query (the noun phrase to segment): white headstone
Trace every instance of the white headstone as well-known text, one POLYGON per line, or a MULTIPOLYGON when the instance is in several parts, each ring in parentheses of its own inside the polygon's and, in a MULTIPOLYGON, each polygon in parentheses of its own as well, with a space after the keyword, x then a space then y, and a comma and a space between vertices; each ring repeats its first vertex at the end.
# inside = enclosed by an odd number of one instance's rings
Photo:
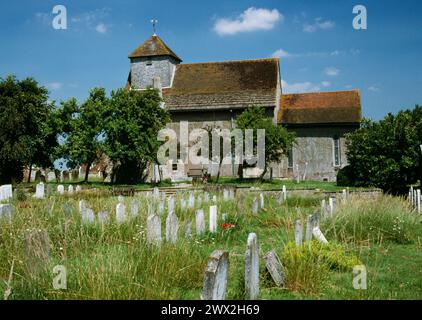
POLYGON ((44 198, 45 188, 44 184, 42 182, 36 185, 36 189, 35 198, 39 199, 43 199, 44 198))
POLYGON ((131 216, 134 217, 138 216, 139 206, 139 202, 135 199, 131 201, 131 216))
POLYGON ((94 223, 95 219, 94 211, 92 209, 86 208, 85 212, 82 216, 82 218, 83 222, 88 223, 94 223))
POLYGON ((204 214, 204 210, 201 209, 196 211, 196 234, 198 235, 202 235, 205 231, 205 225, 204 214))
POLYGON ((311 241, 312 239, 313 221, 312 215, 308 215, 307 217, 306 224, 306 228, 305 241, 311 241))
POLYGON ((328 242, 324 235, 323 234, 318 226, 315 226, 313 229, 313 235, 315 238, 316 239, 322 243, 327 244, 328 242))
POLYGON ((224 189, 223 192, 223 199, 224 201, 228 201, 229 199, 229 191, 226 189, 224 189))
POLYGON ((166 223, 166 241, 174 244, 177 242, 179 225, 179 221, 177 217, 174 213, 172 213, 167 216, 166 223))
POLYGON ((0 201, 8 200, 9 199, 13 197, 13 189, 11 184, 7 185, 4 185, 0 186, 0 201))
POLYGON ((148 244, 153 245, 160 246, 162 241, 161 232, 161 220, 159 215, 151 214, 147 219, 147 240, 148 244))
POLYGON ((322 219, 325 220, 327 216, 327 210, 326 201, 324 198, 321 203, 321 211, 322 219))
POLYGON ((120 224, 126 221, 126 212, 125 214, 126 209, 124 204, 122 203, 118 203, 116 206, 116 222, 120 224))
POLYGON ((420 213, 421 213, 421 191, 419 188, 417 191, 417 212, 420 213))
POLYGON ((224 300, 226 295, 228 277, 229 263, 229 256, 228 252, 220 250, 216 250, 210 255, 207 267, 205 271, 204 283, 202 292, 201 296, 201 300, 224 300))
POLYGON ((77 185, 75 190, 77 193, 81 191, 82 190, 80 186, 78 185, 77 185))
POLYGON ((107 224, 109 219, 109 213, 106 211, 101 211, 100 213, 99 211, 98 218, 101 224, 107 224))
POLYGON ((211 233, 213 233, 217 232, 217 206, 215 205, 211 206, 210 207, 210 222, 209 229, 211 233))
POLYGON ((69 185, 68 188, 68 194, 71 195, 72 195, 74 190, 73 185, 69 185))
POLYGON ((284 201, 286 201, 287 197, 287 190, 285 185, 283 185, 282 190, 284 198, 284 201))
POLYGON ((245 275, 244 273, 245 284, 246 298, 250 300, 254 300, 258 297, 259 293, 259 246, 256 234, 252 233, 248 235, 247 244, 245 255, 245 275))
POLYGON ((213 203, 217 203, 217 196, 215 195, 213 195, 213 203))
POLYGON ((195 204, 195 198, 193 194, 191 192, 189 195, 189 199, 188 206, 190 209, 194 208, 195 204))
POLYGON ((269 251, 264 257, 265 265, 275 283, 278 287, 283 287, 285 284, 285 278, 284 269, 282 265, 278 256, 275 251, 269 251))
POLYGON ((333 218, 334 214, 334 198, 330 197, 329 200, 329 208, 330 218, 333 218))
POLYGON ((264 197, 263 193, 260 193, 260 208, 263 209, 264 209, 264 205, 265 207, 264 202, 264 197))
POLYGON ((13 210, 13 206, 10 204, 0 204, 0 219, 5 219, 9 221, 11 221, 12 217, 13 210))
POLYGON ((257 198, 255 198, 253 199, 252 210, 252 214, 256 215, 257 213, 258 215, 259 206, 259 202, 257 198))
POLYGON ((84 215, 86 210, 86 205, 84 200, 80 200, 78 204, 79 212, 82 215, 84 215))
POLYGON ((61 195, 63 195, 65 191, 64 186, 62 185, 58 185, 57 188, 57 192, 61 195))
POLYGON ((302 231, 302 220, 297 220, 295 224, 295 241, 296 245, 300 246, 302 243, 303 238, 302 231))

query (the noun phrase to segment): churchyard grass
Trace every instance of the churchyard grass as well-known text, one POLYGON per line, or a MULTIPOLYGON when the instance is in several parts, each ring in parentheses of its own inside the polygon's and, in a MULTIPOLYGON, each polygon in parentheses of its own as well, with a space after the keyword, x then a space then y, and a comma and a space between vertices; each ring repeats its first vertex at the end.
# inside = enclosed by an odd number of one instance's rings
MULTIPOLYGON (((337 202, 333 219, 320 220, 320 227, 330 243, 325 247, 314 240, 297 247, 294 243, 295 220, 306 221, 306 216, 320 209, 322 196, 316 195, 303 196, 289 195, 286 201, 279 205, 276 195, 265 194, 265 207, 256 214, 252 214, 252 202, 260 195, 256 192, 244 192, 242 208, 237 207, 235 200, 223 201, 222 193, 217 197, 218 218, 217 233, 206 232, 200 236, 195 235, 195 208, 181 209, 180 198, 188 199, 188 193, 175 196, 175 213, 179 220, 179 236, 176 245, 165 241, 167 206, 161 218, 163 241, 160 248, 148 245, 146 239, 146 223, 148 212, 148 201, 145 196, 135 195, 139 205, 139 215, 119 224, 114 220, 118 198, 102 193, 84 191, 73 195, 54 195, 47 199, 35 199, 30 196, 24 201, 13 199, 14 210, 12 222, 0 221, 0 294, 10 287, 9 299, 199 299, 204 281, 204 273, 210 253, 217 249, 228 251, 230 263, 226 299, 244 299, 244 255, 249 233, 256 233, 260 247, 260 299, 422 299, 422 218, 411 211, 406 200, 387 196, 369 199, 351 195, 345 203, 337 202), (35 274, 26 264, 27 254, 25 234, 35 229, 46 230, 51 243, 51 250, 42 270, 35 274), (275 250, 285 269, 286 285, 283 289, 276 286, 265 269, 263 257, 269 250, 275 250), (78 202, 81 198, 96 213, 108 210, 111 220, 106 224, 84 222, 78 209, 78 202), (356 263, 366 265, 368 272, 368 290, 355 290, 352 285, 353 275, 351 265, 356 263), (57 265, 64 265, 67 271, 67 290, 54 290, 52 268, 57 265), (183 226, 186 220, 193 221, 191 238, 185 240, 183 226), (224 222, 221 220, 223 212, 228 214, 224 222), (10 278, 12 263, 14 272, 10 278)), ((210 202, 199 207, 204 209, 206 226, 208 231, 210 202)), ((126 212, 130 213, 132 197, 125 197, 126 212)))

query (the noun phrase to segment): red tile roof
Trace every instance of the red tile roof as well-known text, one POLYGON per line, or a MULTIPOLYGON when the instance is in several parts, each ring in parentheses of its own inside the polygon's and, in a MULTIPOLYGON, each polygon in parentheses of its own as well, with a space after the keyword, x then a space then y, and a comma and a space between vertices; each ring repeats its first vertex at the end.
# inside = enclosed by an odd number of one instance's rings
POLYGON ((359 123, 362 117, 361 112, 361 102, 359 90, 353 90, 351 91, 323 92, 314 93, 292 94, 282 94, 280 101, 280 109, 278 115, 278 122, 284 124, 314 124, 347 123, 359 123))

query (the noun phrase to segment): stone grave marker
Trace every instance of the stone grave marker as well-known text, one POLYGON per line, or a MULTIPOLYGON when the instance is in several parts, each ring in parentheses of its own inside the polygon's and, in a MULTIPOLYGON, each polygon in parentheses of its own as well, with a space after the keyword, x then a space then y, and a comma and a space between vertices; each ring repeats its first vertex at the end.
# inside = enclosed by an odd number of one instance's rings
POLYGON ((122 203, 118 203, 116 206, 116 222, 120 224, 121 223, 125 222, 126 218, 126 212, 125 214, 126 209, 125 205, 122 203))
POLYGON ((204 202, 207 203, 209 202, 209 196, 208 192, 205 192, 204 195, 204 202))
POLYGON ((305 241, 307 242, 312 240, 312 238, 313 222, 312 215, 308 215, 307 218, 306 222, 306 226, 305 241))
POLYGON ((7 220, 10 222, 11 222, 13 213, 13 206, 10 204, 0 204, 0 220, 6 219, 7 220))
POLYGON ((260 209, 264 209, 265 206, 264 201, 264 197, 263 193, 260 193, 259 198, 260 196, 260 209))
POLYGON ((57 188, 57 192, 61 195, 63 195, 65 191, 64 186, 62 185, 58 185, 57 188))
POLYGON ((9 199, 13 197, 13 189, 11 184, 7 184, 9 185, 4 185, 0 186, 0 201, 8 200, 9 199))
POLYGON ((165 209, 165 205, 163 201, 159 201, 158 205, 157 206, 157 210, 159 215, 162 215, 164 213, 165 209))
POLYGON ((159 199, 160 195, 159 189, 160 188, 154 187, 153 192, 155 199, 159 199))
POLYGON ((68 188, 68 194, 71 195, 72 195, 74 190, 73 185, 69 185, 68 188))
POLYGON ((332 219, 334 215, 334 198, 330 197, 329 200, 329 210, 330 218, 332 219))
POLYGON ((270 274, 275 283, 278 287, 283 287, 285 284, 285 278, 284 269, 282 265, 278 256, 274 250, 272 250, 265 255, 264 258, 266 268, 270 274))
POLYGON ((124 197, 121 195, 119 195, 118 198, 118 202, 120 203, 124 203, 124 197))
POLYGON ((235 199, 235 190, 234 189, 230 189, 229 192, 229 198, 231 199, 235 199))
POLYGON ((327 216, 327 210, 326 201, 324 198, 321 202, 321 211, 322 219, 325 220, 327 216))
POLYGON ((147 241, 149 245, 151 245, 160 246, 162 241, 161 230, 161 219, 159 215, 153 214, 147 218, 147 241))
POLYGON ((79 212, 81 215, 85 214, 86 206, 85 202, 84 200, 80 200, 78 203, 78 206, 79 212))
POLYGON ((202 205, 202 197, 200 194, 197 199, 197 205, 200 206, 202 205))
POLYGON ((191 192, 189 195, 188 206, 190 209, 194 208, 195 204, 195 198, 193 194, 191 192))
POLYGON ((215 205, 211 206, 210 207, 210 220, 209 229, 211 233, 213 233, 217 232, 217 206, 215 205))
POLYGON ((52 196, 53 192, 53 189, 51 184, 47 184, 47 195, 48 197, 52 196))
POLYGON ((170 196, 168 199, 168 211, 169 215, 170 213, 174 213, 175 201, 173 196, 170 196))
POLYGON ((217 250, 210 255, 208 263, 205 272, 204 283, 202 292, 201 296, 201 300, 224 300, 226 295, 228 278, 229 262, 229 255, 227 251, 217 250))
POLYGON ((191 236, 191 231, 192 221, 188 220, 186 222, 185 220, 184 227, 184 231, 185 239, 189 239, 191 236))
POLYGON ((257 215, 258 213, 259 207, 259 203, 257 198, 254 198, 252 206, 252 213, 253 215, 257 215))
POLYGON ((318 241, 322 243, 327 244, 328 242, 324 235, 318 226, 315 226, 313 229, 313 235, 318 241))
POLYGON ((285 185, 283 185, 282 189, 284 200, 285 202, 287 199, 287 190, 285 185))
POLYGON ((224 189, 223 192, 223 199, 224 201, 228 201, 229 199, 229 191, 226 189, 224 189))
POLYGON ((302 233, 302 219, 301 221, 300 219, 296 221, 295 226, 295 242, 298 246, 302 245, 303 234, 302 233))
POLYGON ((101 211, 100 213, 99 211, 98 218, 100 223, 103 224, 103 225, 108 223, 109 219, 109 215, 108 211, 101 211))
POLYGON ((82 189, 81 188, 79 185, 77 185, 75 191, 78 192, 76 193, 81 192, 82 189))
POLYGON ((72 206, 70 202, 65 202, 63 209, 64 210, 64 214, 67 216, 71 214, 72 212, 72 206))
POLYGON ((172 244, 176 244, 178 238, 179 220, 175 214, 173 213, 172 213, 167 216, 166 223, 166 241, 172 243, 172 244))
POLYGON ((35 276, 46 268, 49 258, 50 258, 51 244, 48 234, 46 230, 38 229, 33 230, 25 232, 25 264, 27 268, 31 275, 35 276))
POLYGON ((213 195, 213 199, 212 197, 213 203, 217 203, 217 195, 213 195))
POLYGON ((131 202, 131 216, 134 217, 138 216, 139 206, 139 202, 137 200, 133 199, 131 202))
POLYGON ((40 183, 36 185, 36 192, 34 196, 34 197, 38 199, 42 199, 44 198, 45 188, 44 184, 41 181, 40 183))
POLYGON ((252 233, 248 235, 247 244, 245 255, 245 286, 246 298, 249 300, 254 300, 258 297, 259 293, 259 246, 256 234, 252 233))
POLYGON ((95 215, 93 210, 89 208, 86 208, 85 212, 82 216, 82 218, 83 222, 91 224, 95 222, 95 215))
POLYGON ((196 211, 196 234, 198 235, 202 235, 205 231, 205 225, 204 214, 204 210, 202 209, 200 209, 196 211))

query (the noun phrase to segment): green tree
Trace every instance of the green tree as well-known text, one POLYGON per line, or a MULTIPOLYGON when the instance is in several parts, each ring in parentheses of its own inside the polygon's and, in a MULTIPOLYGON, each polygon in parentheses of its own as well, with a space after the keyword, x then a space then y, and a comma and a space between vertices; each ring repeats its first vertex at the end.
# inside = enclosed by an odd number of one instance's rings
POLYGON ((86 167, 84 182, 88 182, 88 176, 91 166, 99 157, 103 151, 104 131, 104 126, 103 115, 106 111, 109 100, 106 96, 105 88, 95 88, 90 91, 89 97, 79 106, 74 98, 62 103, 61 113, 60 117, 63 129, 64 139, 64 143, 61 147, 63 157, 68 161, 68 167, 74 167, 79 166, 85 163, 86 167))
POLYGON ((403 194, 407 193, 409 185, 416 183, 418 180, 422 181, 422 158, 420 146, 422 143, 422 106, 417 106, 412 110, 407 110, 401 111, 396 115, 388 114, 383 120, 376 122, 366 119, 362 123, 361 128, 348 135, 347 150, 347 155, 350 166, 347 170, 349 175, 348 179, 354 184, 358 186, 373 186, 378 187, 389 193, 398 194, 403 194))
MULTIPOLYGON (((254 129, 254 154, 256 154, 257 140, 257 129, 265 129, 265 166, 260 178, 263 179, 263 178, 267 172, 269 164, 273 162, 280 162, 283 156, 287 154, 288 150, 293 146, 295 139, 295 135, 289 132, 281 126, 273 123, 272 119, 266 116, 265 109, 258 106, 252 106, 245 110, 236 120, 236 127, 243 130, 248 129, 254 129)), ((243 178, 242 174, 245 163, 239 166, 239 176, 243 178)))
POLYGON ((57 139, 57 135, 59 130, 54 103, 48 101, 48 91, 45 87, 41 86, 32 78, 27 78, 21 81, 17 80, 15 76, 9 76, 4 79, 0 79, 0 183, 21 182, 23 175, 23 170, 26 166, 30 168, 34 165, 40 166, 45 168, 52 167, 54 159, 54 152, 58 144, 57 139))
POLYGON ((157 134, 170 120, 170 114, 160 105, 161 99, 156 89, 150 89, 140 92, 120 89, 115 92, 112 92, 110 101, 105 118, 105 149, 107 154, 115 164, 112 180, 118 183, 128 183, 132 184, 143 181, 147 178, 145 172, 149 163, 158 163, 157 156, 158 147, 163 143, 157 140, 157 134))

